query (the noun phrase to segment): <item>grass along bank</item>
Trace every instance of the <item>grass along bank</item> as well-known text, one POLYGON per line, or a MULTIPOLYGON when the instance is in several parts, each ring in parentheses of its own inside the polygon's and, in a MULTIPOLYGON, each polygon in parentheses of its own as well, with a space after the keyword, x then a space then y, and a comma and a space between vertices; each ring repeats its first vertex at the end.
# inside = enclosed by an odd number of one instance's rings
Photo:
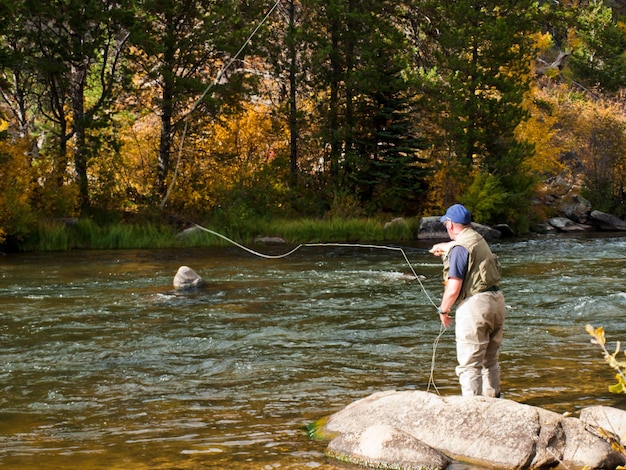
MULTIPOLYGON (((30 252, 65 251, 75 249, 92 249, 96 250, 117 249, 146 249, 223 246, 229 244, 226 240, 201 230, 193 230, 184 233, 178 228, 168 224, 156 224, 152 222, 126 223, 121 222, 100 225, 86 218, 69 221, 58 220, 39 222, 35 230, 24 240, 17 244, 19 251, 30 252)), ((398 241, 416 239, 420 218, 397 219, 393 221, 371 218, 347 218, 319 219, 304 218, 300 219, 285 219, 248 221, 237 225, 223 225, 199 222, 198 224, 246 246, 253 244, 258 237, 280 237, 290 244, 311 243, 376 242, 393 240, 398 241)))

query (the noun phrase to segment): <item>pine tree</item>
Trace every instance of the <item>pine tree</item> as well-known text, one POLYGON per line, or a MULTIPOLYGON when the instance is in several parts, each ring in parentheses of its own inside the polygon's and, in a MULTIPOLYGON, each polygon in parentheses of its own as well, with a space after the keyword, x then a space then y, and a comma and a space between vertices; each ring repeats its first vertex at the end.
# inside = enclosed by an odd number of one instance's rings
POLYGON ((424 174, 416 153, 423 146, 423 141, 415 137, 415 122, 411 116, 414 87, 406 58, 408 46, 400 24, 400 4, 387 0, 366 1, 356 0, 322 0, 315 15, 309 38, 312 52, 309 64, 316 91, 323 132, 321 137, 327 150, 327 168, 335 191, 355 195, 371 210, 403 211, 416 201, 424 174))
POLYGON ((445 3, 430 1, 420 3, 420 7, 429 17, 427 34, 437 46, 431 65, 436 77, 429 92, 430 107, 437 110, 440 126, 446 139, 450 174, 458 186, 447 201, 440 201, 445 205, 458 199, 469 185, 476 174, 483 173, 497 178, 508 196, 502 205, 500 217, 511 207, 515 207, 525 199, 532 184, 522 162, 532 154, 532 147, 516 138, 514 132, 519 123, 527 117, 523 104, 524 94, 529 90, 531 61, 534 57, 531 34, 536 28, 536 6, 533 0, 484 1, 461 0, 445 3))
POLYGON ((421 195, 426 189, 425 180, 427 168, 418 151, 425 148, 426 140, 418 135, 420 123, 415 107, 416 103, 413 76, 410 71, 404 48, 397 47, 405 43, 404 37, 395 25, 387 24, 388 29, 372 30, 369 47, 364 48, 362 59, 363 67, 357 70, 354 78, 358 88, 358 97, 355 104, 358 123, 354 131, 355 162, 351 179, 356 185, 358 195, 374 209, 395 212, 414 212, 418 210, 421 195))
POLYGON ((598 85, 609 91, 616 91, 626 85, 626 58, 624 54, 626 47, 626 33, 614 18, 612 9, 603 0, 590 0, 587 5, 581 5, 568 10, 569 16, 573 16, 573 23, 577 26, 570 36, 570 41, 573 51, 570 62, 570 66, 575 74, 575 79, 589 87, 598 85))

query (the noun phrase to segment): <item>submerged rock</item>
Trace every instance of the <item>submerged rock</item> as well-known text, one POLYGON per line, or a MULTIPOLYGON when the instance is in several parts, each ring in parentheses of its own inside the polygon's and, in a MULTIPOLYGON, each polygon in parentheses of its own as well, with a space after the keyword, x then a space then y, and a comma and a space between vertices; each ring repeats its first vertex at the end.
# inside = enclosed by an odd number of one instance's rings
POLYGON ((315 432, 315 437, 332 439, 327 449, 330 457, 340 456, 342 460, 387 468, 447 468, 447 461, 432 457, 440 453, 447 458, 500 469, 551 468, 561 464, 570 468, 581 468, 586 466, 590 469, 614 468, 625 462, 624 457, 612 449, 609 442, 578 418, 567 418, 557 413, 509 400, 483 397, 442 396, 420 391, 390 391, 376 393, 354 403, 321 421, 315 432), (436 451, 426 463, 417 449, 422 447, 415 440, 436 451), (364 442, 371 442, 376 451, 365 451, 364 442), (371 437, 375 433, 379 433, 379 437, 371 437))

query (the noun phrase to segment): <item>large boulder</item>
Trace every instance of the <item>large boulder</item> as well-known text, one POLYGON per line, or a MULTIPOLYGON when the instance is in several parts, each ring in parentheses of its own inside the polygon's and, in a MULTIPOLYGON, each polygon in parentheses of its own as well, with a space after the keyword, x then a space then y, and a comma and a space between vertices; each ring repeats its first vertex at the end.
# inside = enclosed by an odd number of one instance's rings
MULTIPOLYGON (((380 464, 382 468, 412 468, 424 463, 416 457, 416 440, 452 459, 478 465, 502 469, 549 468, 562 464, 570 468, 608 469, 624 463, 625 459, 603 438, 587 430, 586 424, 576 418, 566 418, 557 413, 508 400, 483 397, 442 396, 420 391, 388 391, 373 394, 320 421, 315 433, 315 437, 331 439, 328 455, 332 457, 336 454, 334 439, 340 439, 342 460, 350 461, 349 455, 355 456, 353 462, 367 461, 370 466, 380 464), (364 455, 362 434, 366 432, 371 434, 377 429, 386 436, 378 439, 386 445, 378 445, 379 451, 364 455), (402 442, 411 442, 410 449, 406 454, 397 450, 403 446, 402 442), (389 436, 397 436, 399 441, 393 442, 389 436), (394 449, 389 453, 383 452, 385 448, 394 449)), ((431 456, 430 468, 447 468, 431 456)))
POLYGON ((420 441, 409 434, 389 425, 375 424, 361 431, 343 434, 332 440, 327 448, 326 455, 344 462, 380 469, 393 469, 414 470, 447 468, 451 461, 445 455, 420 441))
MULTIPOLYGON (((437 240, 442 239, 449 240, 449 236, 443 223, 440 222, 440 217, 434 216, 421 218, 418 231, 418 239, 422 239, 427 240, 432 239, 437 240)), ((502 237, 502 232, 491 227, 478 223, 472 222, 472 227, 486 239, 496 239, 502 237)))
POLYGON ((560 209, 565 217, 581 224, 587 224, 589 221, 590 214, 592 210, 592 206, 590 202, 578 194, 574 194, 564 198, 560 202, 560 209))
POLYGON ((173 285, 175 289, 182 290, 194 288, 199 286, 203 284, 203 280, 192 268, 185 266, 180 266, 176 274, 173 281, 173 285))
POLYGON ((445 227, 440 221, 440 217, 422 217, 420 221, 418 232, 418 239, 449 239, 449 236, 445 227))
POLYGON ((501 230, 496 229, 489 226, 472 222, 472 228, 482 235, 485 239, 490 240, 497 239, 501 237, 503 233, 501 230))
POLYGON ((609 214, 596 210, 591 211, 591 217, 592 221, 598 225, 601 230, 612 231, 626 231, 626 221, 623 220, 613 215, 609 214))

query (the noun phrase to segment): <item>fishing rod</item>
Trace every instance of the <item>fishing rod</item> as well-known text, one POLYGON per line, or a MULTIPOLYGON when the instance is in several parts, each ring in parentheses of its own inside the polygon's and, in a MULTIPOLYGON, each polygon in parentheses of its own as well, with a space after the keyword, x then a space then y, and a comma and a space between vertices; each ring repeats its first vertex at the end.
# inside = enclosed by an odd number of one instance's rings
MULTIPOLYGON (((262 258, 269 259, 281 259, 290 256, 299 250, 304 247, 348 247, 378 249, 383 249, 393 251, 400 252, 410 269, 413 276, 418 282, 424 294, 435 309, 439 308, 429 294, 406 254, 405 249, 401 247, 369 244, 347 243, 303 243, 284 253, 275 255, 271 255, 259 252, 243 245, 217 232, 195 223, 191 222, 197 229, 204 231, 220 238, 236 246, 249 253, 262 258)), ((441 324, 439 333, 434 342, 433 347, 429 380, 427 388, 427 392, 430 390, 431 384, 438 395, 439 391, 434 380, 434 373, 436 357, 436 351, 440 340, 447 329, 441 324)))

